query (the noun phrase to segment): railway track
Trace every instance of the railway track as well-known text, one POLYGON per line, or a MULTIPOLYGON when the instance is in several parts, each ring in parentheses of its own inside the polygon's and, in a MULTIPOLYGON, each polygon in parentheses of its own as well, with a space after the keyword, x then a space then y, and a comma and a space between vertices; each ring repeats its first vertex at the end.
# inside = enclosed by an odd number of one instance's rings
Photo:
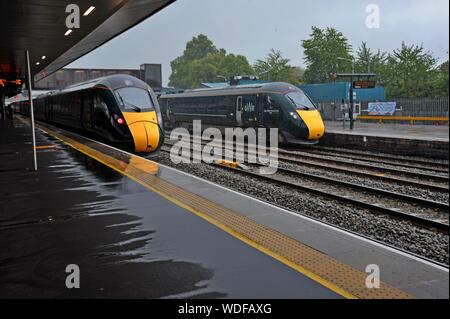
MULTIPOLYGON (((278 149, 278 159, 279 161, 312 168, 343 173, 347 175, 368 178, 386 183, 407 186, 422 189, 426 189, 432 192, 448 193, 449 189, 449 180, 448 176, 443 176, 398 170, 389 168, 379 167, 371 165, 352 163, 342 160, 338 160, 326 158, 322 158, 315 155, 301 154, 294 153, 289 151, 278 149)), ((223 141, 221 147, 227 149, 223 141)), ((208 143, 201 142, 202 146, 208 143)), ((166 142, 167 145, 174 145, 170 143, 166 142)), ((244 152, 248 152, 247 147, 244 152)))
MULTIPOLYGON (((219 168, 233 171, 235 173, 255 178, 303 192, 355 206, 360 208, 367 209, 374 213, 387 215, 400 220, 408 221, 418 226, 435 229, 443 233, 448 234, 449 225, 448 224, 448 214, 449 205, 447 204, 387 191, 351 183, 311 174, 304 173, 293 170, 279 168, 276 174, 268 175, 260 172, 256 172, 255 168, 263 169, 263 165, 245 164, 249 169, 236 168, 221 164, 214 163, 209 164, 219 168)), ((162 152, 170 152, 170 149, 162 148, 162 152)))
MULTIPOLYGON (((449 225, 438 220, 422 217, 426 214, 411 214, 403 212, 395 208, 388 207, 380 203, 372 203, 349 196, 343 192, 339 195, 334 192, 330 192, 329 188, 315 189, 283 178, 277 177, 256 173, 254 172, 222 165, 218 164, 212 164, 229 170, 231 170, 236 173, 257 178, 293 189, 305 192, 352 205, 375 212, 388 215, 397 219, 409 221, 421 227, 433 228, 443 233, 448 234, 449 232, 449 225)), ((442 209, 442 214, 448 214, 448 204, 444 212, 442 209)), ((292 175, 292 172, 287 173, 292 175)))
MULTIPOLYGON (((329 156, 337 158, 354 160, 355 161, 360 161, 375 164, 387 165, 407 169, 413 169, 427 171, 431 173, 443 174, 448 175, 449 173, 449 162, 445 163, 441 161, 425 160, 419 160, 419 159, 399 157, 394 155, 368 153, 363 151, 339 149, 321 146, 314 146, 301 149, 291 147, 284 149, 279 147, 279 153, 283 153, 293 155, 297 152, 320 156, 329 156)), ((166 131, 166 136, 170 136, 170 131, 166 131)), ((394 173, 397 170, 393 170, 394 173)))
MULTIPOLYGON (((438 172, 449 173, 449 163, 446 163, 429 160, 428 161, 408 158, 409 159, 398 157, 393 155, 368 153, 363 151, 339 149, 337 149, 321 146, 316 146, 314 150, 307 150, 314 154, 336 156, 343 158, 358 160, 389 165, 403 167, 407 168, 429 170, 438 172)), ((295 152, 295 149, 290 150, 295 152)))
POLYGON ((383 162, 358 159, 353 157, 346 157, 339 154, 330 154, 324 155, 314 152, 294 152, 282 150, 279 150, 279 153, 289 157, 304 159, 313 159, 325 163, 342 166, 351 167, 364 170, 378 174, 389 174, 393 176, 405 177, 413 179, 420 179, 438 183, 449 183, 448 171, 439 171, 426 169, 422 167, 413 167, 409 165, 394 165, 402 168, 427 171, 428 170, 430 172, 425 172, 409 171, 400 169, 374 165, 373 163, 387 165, 383 162), (370 164, 360 163, 362 161, 372 163, 370 164), (347 158, 353 160, 351 161, 344 160, 347 158), (338 156, 344 159, 337 159, 338 156), (355 160, 360 162, 352 162, 355 160))
MULTIPOLYGON (((398 184, 424 189, 424 188, 434 192, 441 192, 448 193, 449 189, 448 184, 448 178, 440 179, 440 183, 421 182, 419 178, 401 178, 402 175, 398 176, 392 175, 385 175, 382 168, 378 172, 374 171, 369 171, 357 169, 344 168, 330 161, 331 165, 324 164, 313 161, 311 157, 301 157, 307 160, 302 160, 298 158, 282 156, 278 156, 278 159, 289 163, 301 165, 315 168, 329 170, 350 175, 364 177, 383 182, 398 184)), ((420 177, 422 175, 415 175, 416 177, 420 177)), ((411 176, 415 174, 410 172, 411 176)))

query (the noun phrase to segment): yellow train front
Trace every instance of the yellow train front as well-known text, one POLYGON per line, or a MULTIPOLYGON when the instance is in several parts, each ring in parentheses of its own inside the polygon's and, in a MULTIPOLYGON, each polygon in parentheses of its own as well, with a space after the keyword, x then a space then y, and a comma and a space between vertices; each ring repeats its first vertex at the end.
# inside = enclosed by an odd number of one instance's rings
POLYGON ((314 104, 308 96, 303 91, 296 87, 286 83, 273 83, 272 92, 268 94, 268 108, 273 108, 279 110, 279 117, 278 126, 280 134, 280 142, 291 144, 317 144, 320 139, 325 135, 325 126, 320 113, 316 108, 314 104))
MULTIPOLYGON (((35 119, 42 121, 100 140, 112 145, 137 153, 155 154, 163 144, 164 136, 164 130, 159 105, 156 97, 151 88, 144 82, 134 77, 126 75, 113 75, 73 85, 61 90, 52 92, 34 99, 35 119)), ((14 104, 14 110, 28 116, 29 110, 27 101, 14 104)))

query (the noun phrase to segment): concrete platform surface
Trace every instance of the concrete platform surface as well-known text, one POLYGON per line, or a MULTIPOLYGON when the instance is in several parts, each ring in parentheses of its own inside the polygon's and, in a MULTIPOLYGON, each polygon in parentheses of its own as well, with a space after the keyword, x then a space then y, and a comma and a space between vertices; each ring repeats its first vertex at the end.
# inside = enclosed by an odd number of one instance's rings
POLYGON ((365 123, 355 122, 354 130, 350 130, 348 121, 344 129, 342 122, 332 121, 326 121, 325 125, 327 133, 335 133, 374 136, 387 137, 406 139, 427 140, 449 142, 449 129, 448 125, 413 125, 391 124, 365 123))

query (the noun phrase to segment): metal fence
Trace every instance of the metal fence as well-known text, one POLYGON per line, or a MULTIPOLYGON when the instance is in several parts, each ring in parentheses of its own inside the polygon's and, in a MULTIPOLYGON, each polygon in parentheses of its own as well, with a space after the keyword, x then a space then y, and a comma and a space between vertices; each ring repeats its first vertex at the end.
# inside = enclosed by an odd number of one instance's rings
POLYGON ((400 116, 423 117, 449 117, 449 100, 448 96, 443 98, 432 98, 410 99, 398 99, 393 101, 397 102, 397 110, 395 115, 400 116))
MULTIPOLYGON (((393 99, 389 101, 397 102, 397 110, 394 115, 397 116, 424 117, 444 117, 449 118, 449 97, 444 97, 442 98, 429 98, 407 99, 393 99)), ((324 120, 331 121, 338 121, 343 119, 343 115, 340 109, 339 103, 318 103, 317 106, 321 113, 324 120)), ((368 115, 368 102, 363 102, 361 103, 356 103, 355 112, 355 116, 360 115, 368 115)))

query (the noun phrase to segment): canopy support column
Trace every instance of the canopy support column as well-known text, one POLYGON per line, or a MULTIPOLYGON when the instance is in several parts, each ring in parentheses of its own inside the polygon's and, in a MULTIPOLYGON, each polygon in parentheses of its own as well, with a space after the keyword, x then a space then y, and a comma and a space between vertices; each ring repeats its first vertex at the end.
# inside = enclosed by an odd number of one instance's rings
POLYGON ((32 94, 32 85, 31 74, 30 65, 29 52, 27 49, 25 52, 26 57, 27 69, 27 81, 28 93, 30 112, 30 118, 32 134, 33 159, 33 167, 34 171, 37 171, 37 161, 36 146, 35 129, 34 116, 34 112, 32 94))

